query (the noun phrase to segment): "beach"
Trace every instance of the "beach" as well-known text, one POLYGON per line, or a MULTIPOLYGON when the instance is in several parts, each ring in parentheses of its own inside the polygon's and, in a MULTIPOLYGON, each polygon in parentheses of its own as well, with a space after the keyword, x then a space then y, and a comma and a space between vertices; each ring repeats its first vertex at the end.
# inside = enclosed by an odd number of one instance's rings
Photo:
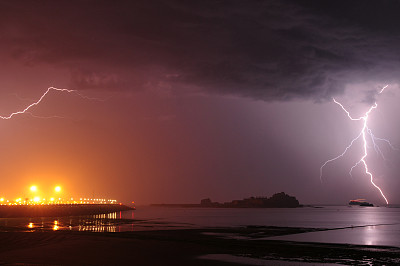
POLYGON ((276 209, 228 209, 140 208, 136 211, 132 211, 82 217, 64 217, 0 219, 0 265, 233 265, 395 265, 400 263, 400 246, 398 242, 399 226, 395 223, 399 213, 399 209, 381 208, 364 208, 324 207, 326 208, 276 209), (341 218, 334 222, 332 216, 341 218), (370 217, 380 218, 374 220, 370 217))
POLYGON ((284 234, 304 231, 304 229, 286 228, 243 228, 239 229, 225 228, 218 229, 193 229, 129 232, 117 233, 72 232, 65 231, 53 232, 0 232, 0 265, 7 265, 235 265, 232 261, 226 261, 226 258, 242 258, 241 262, 246 264, 263 265, 278 265, 274 263, 270 264, 268 262, 280 260, 280 265, 301 265, 305 263, 312 265, 323 263, 331 263, 347 265, 392 265, 400 263, 399 257, 400 249, 391 247, 371 247, 356 245, 309 243, 282 241, 260 240, 251 236, 255 231, 264 232, 262 236, 284 234), (246 239, 227 237, 233 235, 241 236, 246 239))

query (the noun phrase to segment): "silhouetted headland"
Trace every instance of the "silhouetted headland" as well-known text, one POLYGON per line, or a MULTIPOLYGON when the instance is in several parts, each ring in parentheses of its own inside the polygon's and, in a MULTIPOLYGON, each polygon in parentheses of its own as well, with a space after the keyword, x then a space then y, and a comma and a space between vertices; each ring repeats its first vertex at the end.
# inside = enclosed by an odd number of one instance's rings
POLYGON ((130 210, 134 209, 125 205, 115 204, 53 204, 51 205, 4 205, 0 206, 0 218, 30 217, 49 217, 54 216, 58 217, 63 216, 74 216, 87 215, 102 214, 120 211, 130 210))
POLYGON ((247 198, 240 200, 234 200, 230 202, 221 203, 217 202, 212 202, 209 198, 201 200, 200 204, 153 204, 150 206, 163 207, 194 207, 217 208, 292 208, 301 207, 298 200, 294 197, 290 196, 283 192, 274 194, 271 198, 265 197, 253 197, 247 198))

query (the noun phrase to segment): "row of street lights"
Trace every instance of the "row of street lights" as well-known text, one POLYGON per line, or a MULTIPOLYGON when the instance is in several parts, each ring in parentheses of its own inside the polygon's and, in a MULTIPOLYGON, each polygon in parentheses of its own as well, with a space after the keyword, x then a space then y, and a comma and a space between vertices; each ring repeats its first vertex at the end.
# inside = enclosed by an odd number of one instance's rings
MULTIPOLYGON (((30 188, 30 191, 35 192, 39 191, 38 190, 38 187, 36 185, 32 185, 30 188)), ((61 192, 61 188, 60 186, 56 186, 54 189, 55 192, 61 192)))
MULTIPOLYGON (((45 201, 44 197, 43 200, 38 196, 36 195, 30 200, 34 202, 34 203, 45 202, 45 201)), ((53 197, 51 197, 48 201, 48 203, 55 203, 57 201, 57 203, 61 203, 59 202, 63 199, 59 198, 58 197, 58 202, 57 199, 53 197)), ((30 191, 34 193, 38 192, 38 187, 36 185, 32 185, 30 188, 30 191)), ((54 189, 55 192, 57 193, 61 192, 61 187, 59 186, 55 186, 54 189)), ((20 200, 22 199, 17 199, 17 203, 18 201, 18 200, 22 201, 20 200)))
POLYGON ((61 192, 62 190, 61 186, 55 186, 54 189, 55 194, 49 198, 44 198, 39 196, 41 193, 37 185, 32 185, 29 189, 31 193, 30 197, 20 197, 14 200, 8 200, 4 197, 0 197, 0 205, 37 205, 60 204, 117 204, 116 200, 101 198, 103 199, 89 198, 81 198, 77 199, 71 198, 65 199, 60 197, 61 192), (54 196, 58 194, 57 198, 54 196))
MULTIPOLYGON (((30 187, 30 191, 33 193, 32 197, 27 198, 23 198, 21 197, 14 200, 8 200, 3 197, 0 198, 0 205, 26 205, 44 203, 52 204, 57 203, 62 203, 62 199, 58 198, 52 197, 47 200, 47 202, 45 198, 42 199, 38 194, 37 196, 38 188, 35 184, 30 187)), ((60 193, 62 189, 61 188, 60 186, 56 186, 55 185, 54 190, 56 193, 60 193)))

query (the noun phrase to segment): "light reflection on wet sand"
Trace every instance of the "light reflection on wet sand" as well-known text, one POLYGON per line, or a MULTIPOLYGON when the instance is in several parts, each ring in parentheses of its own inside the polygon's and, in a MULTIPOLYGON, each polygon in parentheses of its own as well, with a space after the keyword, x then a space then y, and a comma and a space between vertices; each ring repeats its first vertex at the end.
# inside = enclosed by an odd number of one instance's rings
POLYGON ((317 229, 313 232, 276 237, 270 239, 296 241, 335 243, 346 243, 366 245, 373 245, 400 246, 400 208, 351 208, 343 206, 330 206, 321 208, 273 209, 225 209, 203 208, 160 208, 144 207, 135 211, 117 212, 106 214, 76 217, 22 218, 0 218, 0 231, 74 231, 97 232, 114 232, 160 230, 183 229, 216 227, 241 227, 245 226, 262 227, 275 226, 317 229))
MULTIPOLYGON (((4 221, 3 226, 0 226, 0 231, 24 231, 21 227, 21 223, 25 223, 24 230, 33 231, 57 231, 61 230, 99 232, 116 232, 120 231, 121 212, 114 212, 113 213, 76 217, 63 217, 53 218, 49 217, 33 218, 24 219, 20 218, 16 219, 8 219, 4 221)), ((129 221, 133 224, 133 220, 129 221)))
POLYGON ((310 242, 344 244, 367 245, 400 247, 400 224, 393 224, 389 225, 374 225, 340 229, 334 229, 323 231, 312 232, 281 236, 261 238, 265 240, 282 240, 287 241, 310 242))
POLYGON ((26 218, 6 218, 0 219, 0 232, 11 231, 75 231, 98 232, 118 232, 152 230, 184 229, 193 228, 193 224, 175 222, 161 221, 158 219, 152 219, 140 220, 134 219, 134 211, 128 211, 126 212, 116 212, 105 214, 101 214, 85 216, 65 217, 48 217, 26 218))
POLYGON ((344 264, 332 263, 320 263, 312 262, 314 263, 294 261, 276 260, 268 260, 256 258, 247 257, 243 256, 236 256, 229 254, 208 254, 197 257, 200 259, 207 260, 212 260, 219 261, 241 265, 251 265, 274 266, 311 266, 309 265, 316 266, 325 266, 332 265, 339 266, 344 264))

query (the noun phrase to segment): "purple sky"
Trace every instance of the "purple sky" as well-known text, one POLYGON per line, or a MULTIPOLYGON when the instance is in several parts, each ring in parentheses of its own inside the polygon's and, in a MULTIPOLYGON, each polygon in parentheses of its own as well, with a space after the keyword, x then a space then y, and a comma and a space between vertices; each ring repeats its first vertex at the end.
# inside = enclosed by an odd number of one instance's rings
MULTIPOLYGON (((0 115, 6 115, 25 107, 39 98, 49 86, 78 90, 80 94, 94 99, 81 98, 75 94, 51 92, 45 100, 28 114, 0 122, 1 151, 0 160, 1 196, 14 197, 27 194, 29 186, 34 183, 46 190, 54 184, 63 184, 65 194, 76 196, 84 195, 115 198, 125 202, 135 201, 139 204, 158 203, 197 202, 206 197, 222 202, 252 196, 267 196, 283 191, 298 198, 301 203, 347 203, 350 199, 363 198, 377 204, 385 203, 360 167, 354 170, 353 178, 348 175, 349 168, 362 156, 361 143, 356 143, 347 156, 325 167, 322 183, 319 178, 319 168, 323 162, 340 154, 361 129, 363 123, 349 121, 341 108, 332 102, 332 97, 340 101, 355 115, 362 115, 376 100, 378 107, 369 117, 369 125, 377 137, 388 137, 396 147, 400 147, 399 95, 400 19, 397 12, 400 2, 391 1, 197 1, 13 1, 0 1, 0 115), (377 93, 386 84, 390 84, 383 94, 377 93)), ((399 189, 400 151, 391 150, 380 141, 386 160, 380 158, 369 142, 367 161, 376 181, 391 203, 400 203, 399 189)))

